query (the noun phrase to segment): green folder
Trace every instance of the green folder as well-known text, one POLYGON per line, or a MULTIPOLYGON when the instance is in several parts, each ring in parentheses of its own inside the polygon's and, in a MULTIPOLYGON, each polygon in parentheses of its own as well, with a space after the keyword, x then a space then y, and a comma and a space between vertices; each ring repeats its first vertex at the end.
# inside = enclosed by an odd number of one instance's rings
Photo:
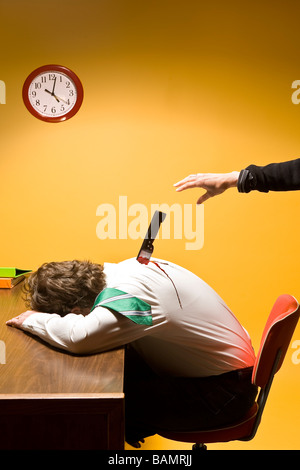
POLYGON ((27 274, 28 273, 32 271, 30 270, 24 270, 12 267, 0 267, 0 277, 8 277, 12 278, 27 274))

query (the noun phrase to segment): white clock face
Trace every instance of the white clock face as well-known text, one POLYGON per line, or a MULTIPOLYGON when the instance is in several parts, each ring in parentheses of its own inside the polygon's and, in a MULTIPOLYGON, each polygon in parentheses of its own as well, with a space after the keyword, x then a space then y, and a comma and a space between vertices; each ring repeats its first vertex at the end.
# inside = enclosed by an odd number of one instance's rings
POLYGON ((32 80, 28 88, 28 98, 31 105, 38 114, 45 117, 53 118, 57 117, 58 118, 70 112, 76 103, 77 99, 77 89, 72 79, 63 73, 49 70, 39 74, 32 80))

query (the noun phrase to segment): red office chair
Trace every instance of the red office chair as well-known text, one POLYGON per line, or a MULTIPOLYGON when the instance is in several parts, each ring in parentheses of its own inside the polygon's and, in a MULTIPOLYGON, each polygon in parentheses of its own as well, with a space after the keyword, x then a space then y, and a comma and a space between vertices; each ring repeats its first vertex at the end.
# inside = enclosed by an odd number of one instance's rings
POLYGON ((236 440, 247 441, 253 439, 260 423, 262 415, 275 373, 280 369, 299 318, 299 306, 297 300, 293 297, 289 295, 282 295, 276 301, 271 311, 264 329, 257 357, 254 365, 252 377, 252 382, 260 388, 256 401, 251 409, 237 422, 230 423, 228 426, 217 429, 201 430, 194 432, 159 432, 160 436, 176 441, 197 443, 193 445, 193 449, 199 449, 206 450, 206 443, 225 442, 236 440))

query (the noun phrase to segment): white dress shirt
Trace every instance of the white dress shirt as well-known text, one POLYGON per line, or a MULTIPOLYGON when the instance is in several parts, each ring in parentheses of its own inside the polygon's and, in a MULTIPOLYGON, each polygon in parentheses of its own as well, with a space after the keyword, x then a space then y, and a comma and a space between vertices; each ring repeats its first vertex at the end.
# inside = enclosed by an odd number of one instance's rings
POLYGON ((140 264, 136 259, 129 259, 117 264, 105 263, 106 286, 119 289, 135 296, 151 305, 153 321, 151 326, 137 324, 119 314, 102 307, 97 307, 86 316, 71 313, 63 317, 56 314, 34 313, 24 321, 22 328, 38 336, 50 344, 76 354, 84 354, 100 352, 131 343, 155 371, 162 374, 172 376, 199 377, 219 374, 237 369, 253 366, 255 358, 249 335, 228 307, 215 291, 196 275, 185 269, 170 262, 155 259, 147 265, 140 264))

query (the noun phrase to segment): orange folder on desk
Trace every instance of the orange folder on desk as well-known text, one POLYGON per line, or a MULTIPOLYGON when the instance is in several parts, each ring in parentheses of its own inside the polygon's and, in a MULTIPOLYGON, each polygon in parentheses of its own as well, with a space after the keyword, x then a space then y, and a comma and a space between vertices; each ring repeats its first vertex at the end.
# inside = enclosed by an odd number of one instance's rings
POLYGON ((26 274, 32 271, 30 270, 22 270, 17 268, 9 267, 0 267, 0 288, 11 288, 13 287, 24 279, 26 274))

